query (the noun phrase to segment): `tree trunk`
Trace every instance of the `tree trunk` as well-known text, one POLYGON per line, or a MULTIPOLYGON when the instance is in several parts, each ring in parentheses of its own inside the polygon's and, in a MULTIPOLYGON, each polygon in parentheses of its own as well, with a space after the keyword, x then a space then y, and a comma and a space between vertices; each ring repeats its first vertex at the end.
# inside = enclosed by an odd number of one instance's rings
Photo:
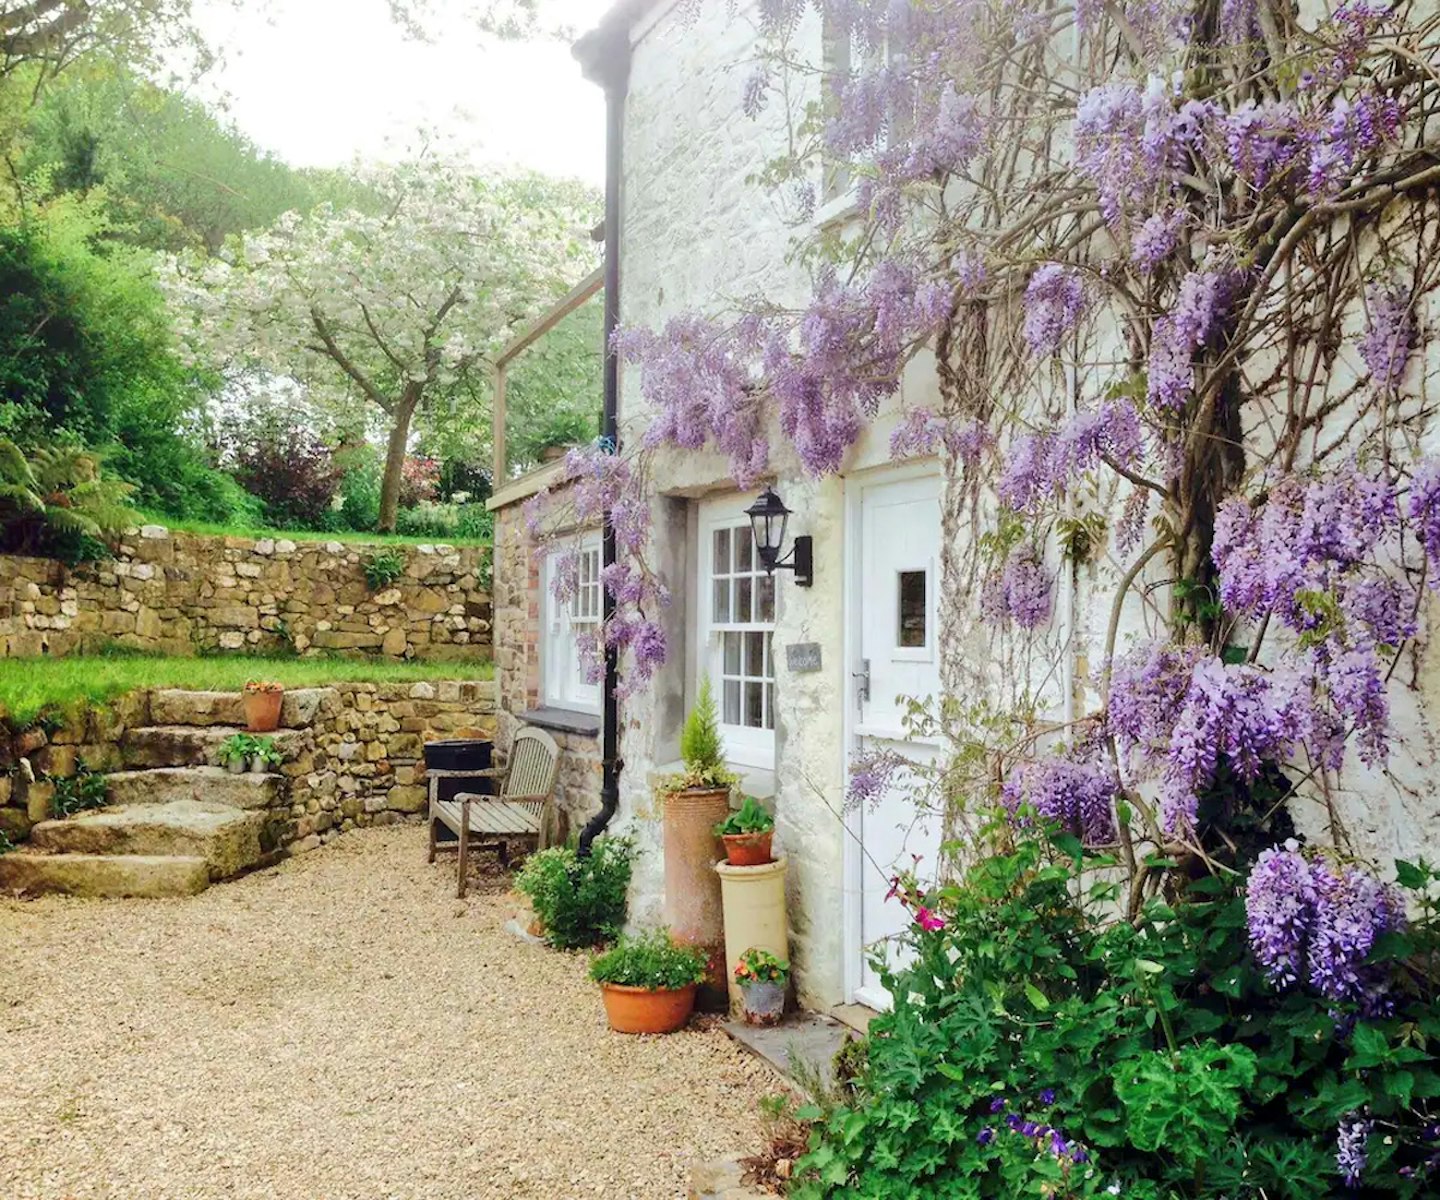
POLYGON ((395 531, 401 483, 412 419, 420 397, 418 392, 408 386, 394 412, 394 424, 390 433, 381 491, 378 531, 382 533, 391 533, 395 531))

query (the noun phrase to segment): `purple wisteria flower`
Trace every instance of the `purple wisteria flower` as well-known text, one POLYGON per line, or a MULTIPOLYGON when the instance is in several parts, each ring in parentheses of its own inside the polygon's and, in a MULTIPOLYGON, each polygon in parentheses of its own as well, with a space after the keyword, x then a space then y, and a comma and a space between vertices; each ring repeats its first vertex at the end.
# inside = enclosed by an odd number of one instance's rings
POLYGON ((1193 382, 1193 359, 1195 351, 1211 342, 1221 328, 1222 321, 1240 291, 1244 276, 1233 268, 1218 268, 1189 273, 1182 281, 1173 309, 1154 322, 1148 368, 1148 397, 1152 403, 1171 409, 1181 408, 1189 398, 1193 382))
POLYGON ((876 751, 855 757, 851 764, 846 799, 847 809, 876 803, 886 794, 898 774, 907 763, 901 755, 891 751, 876 751))
POLYGON ((1087 295, 1084 283, 1076 270, 1057 263, 1047 263, 1038 268, 1032 276, 1024 296, 1024 336, 1032 351, 1038 355, 1047 356, 1058 351, 1066 335, 1078 326, 1087 305, 1087 295))
POLYGON ((1012 549, 1002 569, 986 580, 982 588, 981 615, 991 623, 1002 627, 1011 623, 1024 630, 1033 630, 1049 622, 1052 609, 1052 581, 1039 554, 1030 543, 1022 543, 1012 549))
POLYGON ((1332 1003, 1356 1003, 1363 1015, 1374 1016, 1387 1010, 1390 973, 1387 965, 1366 962, 1381 935, 1405 928, 1404 901, 1397 890, 1358 868, 1341 866, 1323 858, 1308 862, 1292 839, 1283 848, 1273 847, 1260 853, 1246 886, 1247 928, 1253 953, 1268 979, 1281 990, 1303 982, 1332 1003))
POLYGON ((1416 533, 1425 553, 1428 566, 1427 584, 1432 589, 1440 589, 1440 459, 1430 459, 1419 465, 1413 478, 1407 504, 1407 512, 1416 526, 1416 533))
POLYGON ((1367 1142, 1374 1123, 1358 1113, 1351 1113, 1337 1125, 1337 1142, 1336 1163, 1347 1187, 1354 1188, 1359 1186, 1368 1163, 1367 1152, 1367 1142))
POLYGON ((1413 349, 1415 330, 1408 289, 1394 283, 1376 282, 1366 288, 1366 306, 1368 313, 1368 327, 1359 342, 1358 349, 1376 387, 1386 390, 1396 389, 1403 377, 1413 349))
POLYGON ((1143 458, 1145 446, 1144 435, 1138 414, 1130 401, 1120 400, 1078 412, 1055 431, 1023 435, 1016 440, 996 488, 1001 500, 1017 511, 1034 512, 1044 500, 1059 496, 1085 472, 1106 461, 1122 467, 1135 467, 1143 458))
POLYGON ((1119 785, 1108 765, 1099 759, 1087 760, 1056 756, 1048 756, 1017 765, 1008 776, 1002 790, 1002 802, 1012 822, 1023 822, 1027 808, 1045 820, 1081 837, 1086 846, 1108 845, 1116 835, 1113 806, 1119 785))
POLYGON ((1145 220, 1133 237, 1131 245, 1131 262, 1142 275, 1152 275, 1175 251, 1186 222, 1185 212, 1179 209, 1154 213, 1145 220))

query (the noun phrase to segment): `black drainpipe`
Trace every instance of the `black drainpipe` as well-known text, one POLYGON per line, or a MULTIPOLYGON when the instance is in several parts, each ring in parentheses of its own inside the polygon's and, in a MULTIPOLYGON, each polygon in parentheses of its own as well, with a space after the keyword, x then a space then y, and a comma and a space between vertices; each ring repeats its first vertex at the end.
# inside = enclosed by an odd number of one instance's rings
MULTIPOLYGON (((620 317, 620 218, 623 154, 623 119, 629 76, 630 49, 628 28, 622 28, 601 41, 600 46, 577 45, 577 55, 585 65, 586 74, 604 85, 606 100, 606 190, 604 232, 604 349, 602 437, 612 453, 621 453, 618 417, 619 360, 612 342, 620 317)), ((601 808, 580 833, 578 853, 587 856, 593 841, 606 828, 617 810, 622 763, 619 752, 618 653, 614 646, 606 646, 604 657, 601 808)), ((617 561, 617 545, 609 511, 605 512, 602 561, 607 568, 617 561)), ((603 616, 607 625, 616 610, 614 598, 607 589, 603 596, 603 616)))

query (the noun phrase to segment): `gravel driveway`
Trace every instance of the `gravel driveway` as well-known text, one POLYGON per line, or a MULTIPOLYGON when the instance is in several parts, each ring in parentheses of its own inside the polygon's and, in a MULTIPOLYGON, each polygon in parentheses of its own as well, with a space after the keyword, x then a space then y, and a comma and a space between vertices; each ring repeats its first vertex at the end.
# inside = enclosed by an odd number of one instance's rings
POLYGON ((687 1161, 758 1144, 754 1097, 776 1088, 773 1077, 714 1028, 643 1040, 609 1033, 583 959, 520 943, 502 930, 508 907, 499 894, 453 899, 453 863, 425 866, 421 831, 411 827, 350 834, 316 853, 176 901, 0 901, 0 1196, 7 1200, 464 1200, 474 1197, 683 1197, 687 1161))

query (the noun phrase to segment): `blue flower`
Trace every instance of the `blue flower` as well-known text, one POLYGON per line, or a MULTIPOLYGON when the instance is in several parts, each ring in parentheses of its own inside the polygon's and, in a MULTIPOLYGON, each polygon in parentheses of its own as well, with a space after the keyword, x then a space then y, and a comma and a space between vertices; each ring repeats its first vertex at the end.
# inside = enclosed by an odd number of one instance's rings
POLYGON ((1039 1093, 1039 1102, 1046 1107, 1054 1104, 1056 1096, 1054 1089, 1046 1088, 1039 1093))
POLYGON ((995 1132, 993 1128, 987 1126, 977 1133, 977 1142, 982 1146, 990 1144, 994 1137, 995 1132))

